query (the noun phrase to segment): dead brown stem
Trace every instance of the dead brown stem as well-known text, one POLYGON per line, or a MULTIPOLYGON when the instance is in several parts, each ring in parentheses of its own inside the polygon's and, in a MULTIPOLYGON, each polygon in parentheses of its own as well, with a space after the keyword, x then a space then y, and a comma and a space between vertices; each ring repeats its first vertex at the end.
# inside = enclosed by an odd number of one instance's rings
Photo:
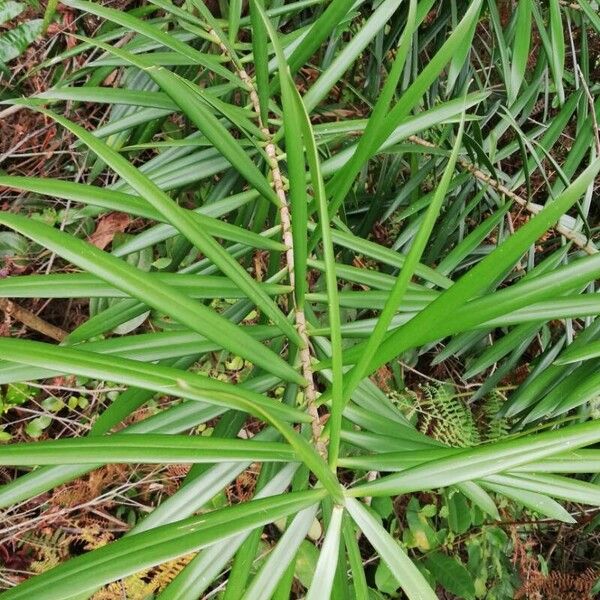
POLYGON ((0 309, 8 316, 13 318, 22 323, 30 329, 38 332, 54 340, 61 342, 66 338, 67 334, 64 330, 45 321, 32 312, 26 309, 6 298, 0 298, 0 309))

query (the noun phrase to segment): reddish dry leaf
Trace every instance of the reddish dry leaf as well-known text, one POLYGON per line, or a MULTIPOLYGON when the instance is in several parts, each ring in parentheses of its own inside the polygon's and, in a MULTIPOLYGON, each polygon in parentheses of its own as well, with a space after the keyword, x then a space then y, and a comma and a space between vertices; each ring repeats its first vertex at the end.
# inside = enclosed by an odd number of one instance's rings
POLYGON ((89 242, 101 249, 105 249, 112 241, 116 234, 124 232, 132 220, 127 214, 123 213, 113 212, 103 216, 98 220, 96 229, 89 238, 89 242))

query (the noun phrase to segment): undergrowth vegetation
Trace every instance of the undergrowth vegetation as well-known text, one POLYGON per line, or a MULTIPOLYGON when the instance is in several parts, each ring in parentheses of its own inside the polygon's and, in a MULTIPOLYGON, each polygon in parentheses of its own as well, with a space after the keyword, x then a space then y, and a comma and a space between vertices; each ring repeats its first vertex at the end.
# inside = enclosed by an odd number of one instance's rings
POLYGON ((600 19, 596 0, 330 0, 186 0, 33 2, 0 0, 0 187, 3 211, 0 215, 0 508, 0 598, 7 600, 127 599, 196 600, 443 598, 593 598, 598 592, 600 522, 600 319, 597 186, 600 167, 600 19))

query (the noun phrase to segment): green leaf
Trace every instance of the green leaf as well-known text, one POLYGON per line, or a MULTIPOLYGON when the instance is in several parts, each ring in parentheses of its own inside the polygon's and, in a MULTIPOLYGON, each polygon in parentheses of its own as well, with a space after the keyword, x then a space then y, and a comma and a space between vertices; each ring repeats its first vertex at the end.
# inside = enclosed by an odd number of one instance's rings
POLYGON ((52 418, 48 416, 44 415, 43 416, 37 417, 28 422, 25 428, 25 433, 29 436, 33 438, 39 438, 43 434, 44 430, 50 426, 52 422, 52 418))
POLYGON ((26 51, 29 46, 42 33, 43 19, 33 19, 20 24, 0 35, 0 64, 10 61, 19 56, 26 51))
POLYGON ((541 493, 570 502, 574 502, 596 506, 600 506, 600 487, 595 484, 555 475, 523 473, 516 476, 510 475, 497 475, 487 478, 488 481, 502 485, 521 488, 522 489, 541 493))
POLYGON ((380 592, 394 596, 399 587, 397 579, 385 562, 380 562, 377 566, 375 573, 375 584, 380 592))
POLYGON ((407 596, 411 600, 437 600, 437 597, 421 573, 398 544, 367 509, 359 502, 352 498, 346 498, 346 508, 355 522, 386 564, 407 596))
POLYGON ((565 43, 561 9, 559 0, 549 0, 550 20, 550 34, 551 50, 550 65, 560 102, 563 103, 565 99, 565 95, 563 83, 563 79, 565 59, 565 43))
POLYGON ((250 412, 257 411, 262 417, 262 408, 283 419, 305 421, 309 418, 302 412, 262 395, 254 393, 240 386, 236 386, 196 373, 192 373, 169 367, 142 363, 132 360, 85 351, 65 346, 59 347, 49 344, 27 340, 0 338, 0 347, 5 356, 10 356, 13 361, 48 368, 59 373, 69 373, 101 380, 104 379, 166 394, 206 402, 250 412))
POLYGON ((325 462, 314 449, 300 434, 280 420, 310 421, 310 416, 291 407, 237 386, 199 375, 164 366, 144 365, 134 361, 86 352, 64 346, 57 353, 54 346, 32 341, 0 338, 0 350, 9 351, 13 361, 99 379, 106 379, 149 390, 240 410, 257 416, 271 423, 293 447, 301 461, 308 466, 336 500, 341 498, 341 487, 325 462))
POLYGON ((600 356, 600 341, 594 341, 596 342, 591 342, 584 345, 571 348, 572 347, 567 348, 555 361, 555 365, 562 365, 574 363, 595 358, 600 356))
MULTIPOLYGON (((405 27, 398 43, 397 53, 388 77, 374 107, 362 136, 354 152, 347 163, 333 176, 327 188, 332 194, 331 206, 332 214, 335 215, 349 188, 356 173, 377 149, 377 133, 389 116, 389 107, 401 76, 408 53, 411 47, 413 34, 417 27, 416 12, 416 2, 411 1, 405 27)), ((389 14, 399 2, 389 1, 380 4, 363 29, 361 34, 374 35, 377 30, 378 18, 384 22, 389 18, 389 14)), ((317 89, 315 85, 307 96, 306 101, 310 107, 311 96, 317 89)), ((348 45, 345 50, 346 53, 352 46, 348 45)), ((354 45, 358 37, 353 40, 354 45)), ((338 62, 343 59, 338 57, 338 62)))
POLYGON ((579 5, 589 19, 596 32, 600 33, 600 17, 597 12, 592 6, 589 0, 578 0, 579 5))
POLYGON ((249 3, 252 35, 252 44, 253 56, 255 67, 255 81, 258 97, 260 109, 260 117, 262 124, 266 126, 268 122, 269 102, 270 93, 269 90, 269 76, 268 59, 267 36, 264 24, 260 15, 257 9, 257 5, 262 6, 262 0, 254 0, 249 3))
MULTIPOLYGON (((294 342, 299 343, 299 337, 294 327, 290 324, 274 302, 258 288, 257 284, 248 274, 212 237, 208 235, 186 211, 174 202, 144 174, 135 168, 122 156, 81 127, 61 116, 44 109, 36 108, 42 113, 48 115, 79 138, 143 197, 150 204, 193 243, 245 292, 294 342)), ((175 88, 172 84, 169 89, 175 88)), ((244 157, 249 160, 244 152, 244 157)))
POLYGON ((249 157, 240 144, 229 132, 207 106, 215 101, 204 94, 201 88, 148 59, 96 41, 98 46, 122 58, 146 72, 161 88, 191 121, 222 154, 264 197, 279 206, 279 199, 269 183, 249 157))
POLYGON ((300 44, 295 48, 289 59, 290 68, 293 74, 308 61, 321 44, 339 24, 352 6, 347 0, 332 0, 327 7, 315 21, 307 32, 300 44))
POLYGON ((430 572, 434 575, 439 584, 450 593, 467 600, 474 600, 475 596, 475 590, 472 577, 468 571, 457 557, 451 557, 441 552, 433 552, 425 557, 425 563, 430 572))
POLYGON ((311 584, 306 596, 306 600, 317 600, 330 597, 338 562, 338 554, 340 546, 342 520, 344 512, 343 507, 335 506, 332 511, 332 513, 324 540, 311 584))
POLYGON ((347 554, 352 576, 352 585, 356 598, 365 600, 368 596, 368 589, 361 555, 357 540, 356 531, 352 521, 347 511, 346 511, 343 518, 343 534, 344 544, 347 554))
POLYGON ((442 487, 491 475, 544 458, 564 452, 565 447, 578 448, 593 444, 600 440, 600 424, 595 421, 562 428, 556 431, 540 433, 513 440, 509 440, 480 446, 472 449, 461 451, 448 457, 439 458, 394 475, 389 475, 375 481, 352 488, 349 492, 354 496, 392 495, 414 491, 442 487))
POLYGON ((193 437, 155 434, 131 434, 115 441, 112 437, 94 437, 79 439, 66 439, 37 442, 33 444, 12 444, 4 447, 0 459, 0 465, 56 465, 68 463, 73 464, 122 463, 183 463, 245 461, 275 461, 282 462, 294 460, 294 453, 287 445, 278 443, 237 440, 223 440, 212 437, 197 436, 193 437))
POLYGON ((372 357, 381 344, 386 335, 392 319, 398 308, 405 298, 411 281, 424 251, 444 201, 455 167, 461 145, 464 123, 463 119, 449 160, 441 180, 413 241, 403 266, 387 298, 386 302, 373 331, 358 362, 346 377, 343 396, 343 402, 347 402, 356 386, 367 374, 372 357))
POLYGON ((257 574, 252 580, 244 594, 244 600, 258 600, 272 596, 277 584, 283 576, 286 569, 295 559, 297 551, 302 541, 306 536, 316 516, 318 504, 300 511, 289 524, 281 538, 269 555, 257 574))
MULTIPOLYGON (((180 40, 176 37, 165 32, 141 19, 134 16, 128 12, 107 7, 100 4, 83 0, 65 0, 64 4, 73 8, 101 17, 118 24, 129 30, 135 31, 155 41, 164 46, 173 50, 180 55, 193 61, 192 64, 198 64, 208 69, 235 83, 242 83, 229 70, 219 64, 217 60, 210 58, 180 40)), ((97 45, 97 39, 92 42, 97 45)))
POLYGON ((471 525, 471 514, 469 506, 465 496, 459 492, 446 494, 446 504, 448 508, 448 524, 452 532, 460 535, 466 532, 471 525))
MULTIPOLYGON (((242 330, 221 317, 213 311, 176 290, 154 282, 148 275, 125 262, 109 255, 89 244, 53 228, 18 215, 3 213, 0 217, 0 222, 14 229, 59 254, 71 262, 119 288, 126 293, 167 314, 193 330, 221 344, 231 351, 267 368, 272 372, 281 374, 282 378, 302 382, 303 380, 290 366, 260 343, 246 335, 242 330)), ((241 280, 235 279, 237 284, 241 280)))
MULTIPOLYGON (((154 209, 142 198, 118 191, 66 181, 45 178, 0 176, 0 185, 12 188, 83 203, 133 215, 139 216, 161 222, 169 222, 160 212, 154 209)), ((187 214, 212 236, 242 243, 257 248, 272 250, 284 250, 285 246, 280 242, 268 238, 202 213, 206 208, 202 207, 198 212, 191 211, 187 214)))
MULTIPOLYGON (((174 579, 161 594, 161 600, 194 600, 208 588, 212 582, 218 578, 227 564, 235 554, 245 550, 243 543, 255 533, 246 532, 213 545, 200 552, 174 579)), ((259 499, 283 493, 289 484, 296 469, 296 465, 289 465, 283 468, 258 491, 254 498, 259 499)), ((259 526, 255 531, 260 534, 262 530, 259 526)))
MULTIPOLYGON (((295 185, 296 192, 289 199, 298 206, 295 210, 292 206, 292 226, 294 234, 294 245, 298 239, 302 242, 297 252, 302 265, 296 275, 306 278, 307 247, 305 237, 308 222, 307 217, 304 166, 302 158, 302 148, 293 137, 301 133, 303 138, 313 191, 321 226, 329 318, 331 329, 332 355, 332 408, 330 418, 330 436, 328 457, 330 465, 335 466, 339 451, 341 422, 343 406, 342 393, 342 345, 338 291, 335 266, 335 256, 330 228, 330 219, 324 183, 316 144, 309 116, 293 81, 283 53, 271 24, 261 7, 256 5, 275 48, 280 72, 280 82, 284 107, 289 121, 293 124, 293 136, 286 134, 286 145, 288 149, 288 165, 291 159, 296 160, 293 171, 296 175, 290 179, 290 183, 295 185), (300 127, 295 127, 298 120, 300 127), (289 153, 293 147, 293 155, 289 153)), ((300 298, 300 307, 304 299, 300 298)))
POLYGON ((253 529, 304 509, 324 497, 325 493, 322 489, 303 492, 296 492, 244 503, 180 521, 145 532, 123 538, 113 543, 73 559, 40 575, 34 577, 3 593, 6 600, 18 600, 35 597, 40 600, 61 600, 92 591, 104 584, 117 580, 155 565, 168 561, 242 532, 253 529))
MULTIPOLYGON (((448 315, 453 314, 470 300, 484 293, 490 284, 514 264, 533 242, 558 220, 560 216, 572 206, 586 190, 600 170, 600 159, 597 159, 559 196, 485 258, 471 269, 452 286, 406 324, 395 331, 384 340, 370 366, 369 373, 408 349, 426 341, 438 339, 448 334, 442 332, 448 323, 448 315)), ((362 344, 355 347, 345 355, 345 362, 360 356, 363 349, 362 344)), ((454 327, 453 333, 459 331, 454 327)))
POLYGON ((486 482, 482 482, 483 486, 488 489, 504 496, 547 518, 553 519, 567 523, 573 523, 574 519, 561 505, 546 495, 526 490, 513 486, 509 486, 486 482))
POLYGON ((512 57, 510 77, 510 85, 508 88, 508 105, 513 104, 522 85, 529 58, 529 50, 532 32, 531 29, 531 6, 529 0, 519 0, 516 13, 516 25, 514 33, 514 41, 512 47, 512 57))
MULTIPOLYGON (((47 298, 100 297, 113 298, 128 297, 130 296, 96 276, 85 273, 71 273, 71 274, 11 276, 0 280, 0 297, 24 298, 41 297, 47 298)), ((147 279, 158 284, 185 294, 192 298, 247 298, 236 285, 227 278, 205 275, 150 272, 147 279)), ((291 287, 261 282, 260 287, 269 295, 285 294, 291 291, 291 287)))
POLYGON ((20 2, 16 2, 12 0, 2 0, 0 3, 0 25, 16 17, 24 11, 26 7, 25 3, 20 2))
POLYGON ((306 187, 306 174, 302 134, 304 114, 296 99, 297 92, 276 33, 259 2, 252 2, 254 11, 261 22, 260 27, 265 29, 271 39, 276 55, 280 80, 284 122, 286 123, 285 130, 286 154, 289 183, 289 200, 283 199, 282 202, 286 202, 291 214, 294 264, 295 297, 298 308, 303 310, 306 287, 307 261, 308 257, 307 242, 308 206, 309 198, 306 187))

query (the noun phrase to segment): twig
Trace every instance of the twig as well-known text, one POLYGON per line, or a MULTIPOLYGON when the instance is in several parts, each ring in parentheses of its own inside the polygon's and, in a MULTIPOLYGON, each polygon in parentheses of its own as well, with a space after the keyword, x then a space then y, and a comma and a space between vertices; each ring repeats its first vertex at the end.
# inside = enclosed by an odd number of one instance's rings
POLYGON ((39 135, 44 131, 50 128, 52 125, 47 125, 43 127, 35 130, 26 135, 18 141, 15 145, 0 156, 0 164, 2 164, 6 159, 11 157, 14 153, 18 149, 31 139, 39 135))
MULTIPOLYGON (((463 158, 459 158, 457 162, 464 170, 470 173, 477 179, 489 185, 512 200, 516 203, 523 207, 532 214, 537 214, 543 209, 542 205, 528 201, 509 189, 498 181, 482 171, 469 161, 463 158)), ((594 243, 588 239, 585 235, 561 224, 557 223, 554 228, 562 235, 588 254, 592 255, 599 252, 594 243)), ((436 145, 412 134, 409 138, 412 142, 425 147, 439 149, 436 145)))
POLYGON ((67 334, 64 330, 45 321, 32 312, 22 307, 6 298, 0 298, 0 309, 8 316, 12 317, 27 326, 28 328, 38 332, 52 339, 60 342, 64 340, 67 334))
POLYGON ((3 119, 9 116, 18 112, 24 108, 24 107, 25 106, 16 104, 17 105, 12 105, 5 109, 0 111, 0 119, 3 119))

